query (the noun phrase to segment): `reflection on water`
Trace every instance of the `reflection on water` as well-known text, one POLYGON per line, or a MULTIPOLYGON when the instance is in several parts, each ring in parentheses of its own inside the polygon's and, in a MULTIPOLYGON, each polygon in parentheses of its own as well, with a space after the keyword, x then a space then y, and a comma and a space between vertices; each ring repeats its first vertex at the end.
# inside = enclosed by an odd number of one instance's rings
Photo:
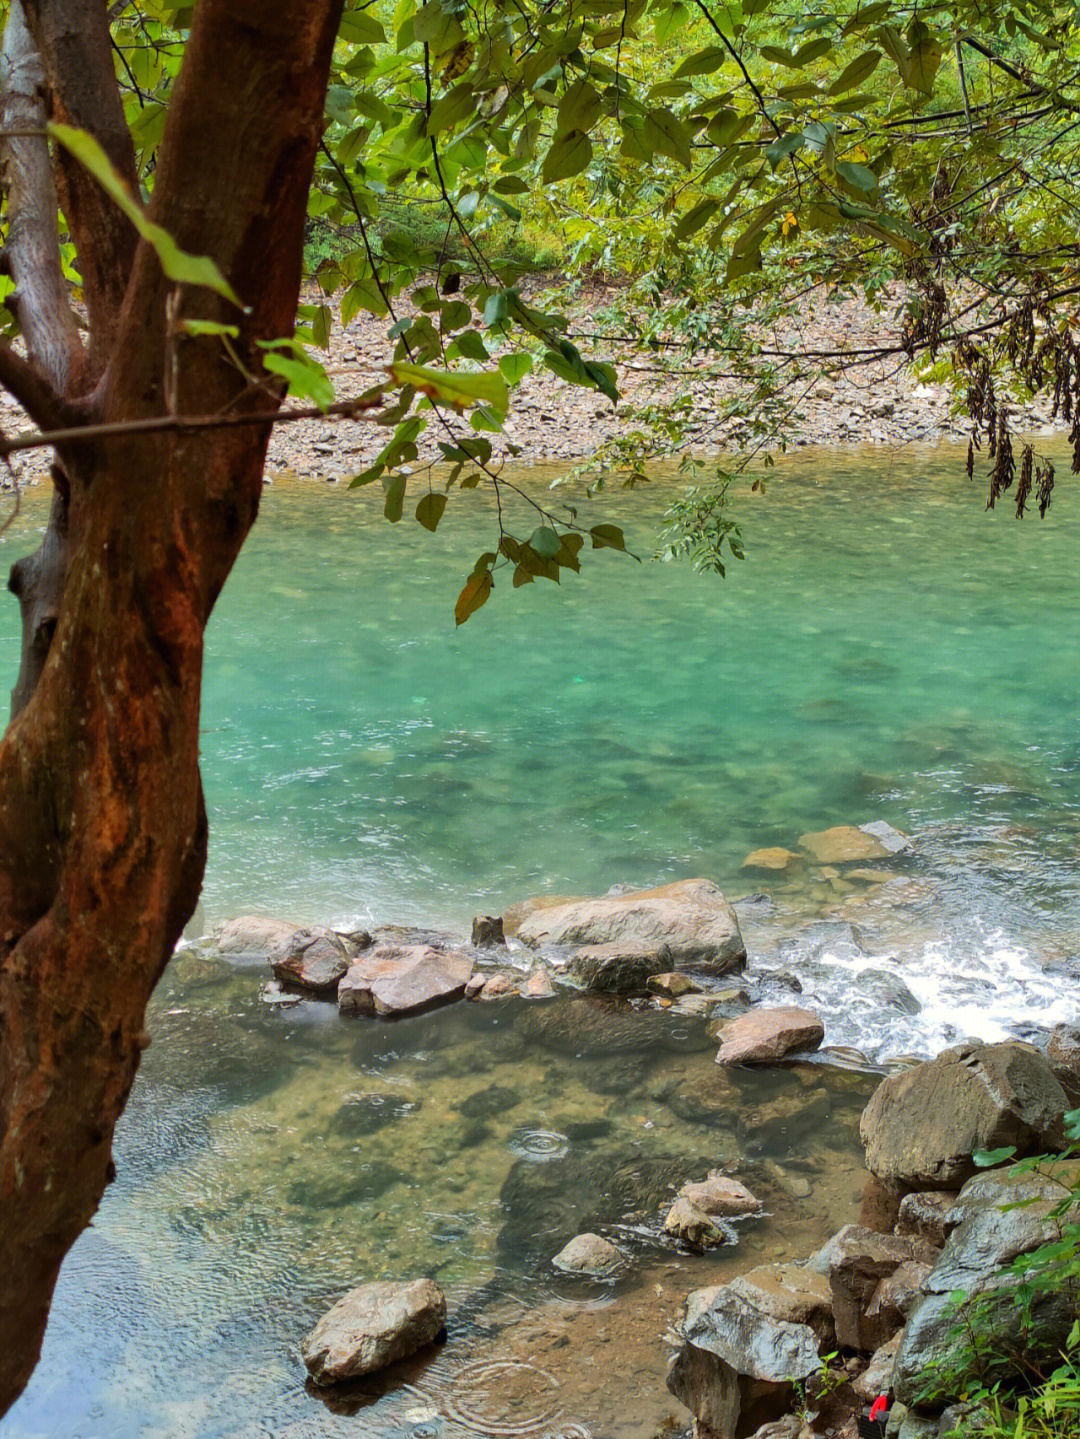
POLYGON ((26 1395, 0 1427, 4 1439, 38 1436, 334 1436, 373 1436, 551 1435, 646 1439, 675 1407, 663 1387, 665 1331, 686 1292, 762 1255, 803 1254, 854 1213, 863 1179, 854 1128, 874 1078, 811 1063, 759 1074, 720 1070, 704 1022, 596 998, 457 1006, 396 1024, 341 1020, 329 1004, 270 1009, 257 1000, 258 976, 188 952, 177 957, 154 1004, 151 1048, 117 1139, 118 1180, 64 1268, 41 1364, 26 1395), (420 1361, 337 1394, 308 1394, 298 1345, 316 1317, 346 1288, 365 1279, 433 1275, 449 1294, 449 1342, 420 1361), (768 1217, 739 1223, 737 1248, 702 1258, 680 1254, 662 1232, 661 1218, 675 1186, 718 1165, 733 1168, 764 1201, 768 1217), (630 1259, 616 1281, 600 1285, 555 1271, 549 1260, 575 1234, 587 1228, 611 1237, 630 1259))

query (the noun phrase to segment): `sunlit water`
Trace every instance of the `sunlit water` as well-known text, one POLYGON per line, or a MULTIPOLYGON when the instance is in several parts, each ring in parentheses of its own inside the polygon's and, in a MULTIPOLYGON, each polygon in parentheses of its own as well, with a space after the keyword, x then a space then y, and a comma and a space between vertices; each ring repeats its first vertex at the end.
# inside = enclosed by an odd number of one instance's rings
MULTIPOLYGON (((965 1036, 1035 1035, 1079 1013, 1080 682, 1076 564, 1080 503, 1064 482, 1046 523, 985 515, 955 452, 900 456, 804 455, 786 463, 764 498, 742 502, 748 558, 725 582, 600 551, 558 589, 542 581, 518 592, 500 575, 493 600, 462 629, 453 627, 452 601, 492 530, 485 501, 452 499, 438 536, 382 521, 376 496, 277 482, 209 632, 203 758, 213 840, 204 901, 207 923, 245 910, 330 922, 406 919, 462 930, 472 915, 540 891, 585 893, 706 874, 735 898, 751 956, 748 987, 767 1002, 800 996, 826 1016, 828 1045, 857 1047, 872 1059, 934 1051, 965 1036), (884 818, 915 838, 881 883, 808 869, 769 883, 739 873, 748 850, 795 843, 803 831, 884 818)), ((0 1435, 405 1436, 518 1433, 648 1439, 666 1414, 661 1336, 686 1291, 762 1254, 802 1253, 853 1214, 861 1181, 854 1125, 874 1078, 813 1063, 778 1073, 722 1074, 702 1019, 575 1001, 457 1008, 392 1026, 339 1020, 328 1006, 269 1012, 257 999, 259 975, 186 954, 172 967, 151 1019, 154 1041, 118 1137, 118 1181, 64 1270, 41 1368, 0 1435), (429 1366, 330 1407, 305 1392, 298 1343, 327 1302, 362 1278, 432 1272, 451 1295, 450 1341, 429 1366), (740 1225, 737 1250, 698 1260, 666 1249, 656 1226, 672 1184, 729 1165, 764 1195, 772 1217, 740 1225), (595 1290, 555 1277, 547 1261, 569 1236, 592 1225, 625 1245, 631 1261, 614 1288, 595 1290)), ((669 490, 662 485, 593 502, 596 518, 623 520, 632 546, 647 557, 669 490)), ((44 513, 34 500, 0 543, 4 562, 25 550, 44 513)), ((3 606, 3 679, 14 675, 14 602, 3 606)))

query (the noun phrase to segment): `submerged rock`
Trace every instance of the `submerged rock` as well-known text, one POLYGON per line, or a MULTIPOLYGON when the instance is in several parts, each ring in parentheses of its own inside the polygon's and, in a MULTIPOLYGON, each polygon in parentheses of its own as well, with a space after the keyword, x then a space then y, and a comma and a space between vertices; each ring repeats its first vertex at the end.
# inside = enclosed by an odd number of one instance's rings
POLYGON ((878 836, 867 829, 850 826, 836 826, 824 831, 806 833, 799 838, 799 847, 807 853, 813 863, 819 866, 856 863, 888 858, 892 852, 878 836))
POLYGON ((774 1063, 791 1053, 816 1049, 820 1046, 825 1034, 823 1021, 815 1013, 793 1006, 786 1006, 773 1009, 754 1009, 728 1023, 723 1029, 721 1046, 716 1060, 721 1065, 774 1063))
POLYGON ((338 1009, 344 1014, 377 1014, 387 1016, 419 1012, 462 997, 473 970, 473 958, 462 952, 440 950, 427 946, 379 946, 350 965, 338 988, 338 1009))
POLYGON ((775 873, 787 871, 801 862, 802 857, 796 852, 778 846, 755 850, 744 859, 741 869, 763 873, 775 873))
POLYGON ((565 1272, 596 1276, 608 1276, 623 1260, 622 1252, 614 1245, 595 1233, 585 1233, 572 1238, 552 1260, 553 1266, 565 1272))
POLYGON ((660 961, 653 972, 666 968, 698 967, 720 974, 745 966, 746 951, 734 911, 714 882, 697 878, 653 889, 597 898, 544 898, 526 903, 503 915, 505 929, 531 947, 576 947, 615 944, 648 947, 660 961))
POLYGON ((957 1185, 976 1171, 972 1152, 1013 1145, 1020 1156, 1061 1148, 1066 1097, 1046 1058, 1032 1047, 1012 1040, 992 1045, 972 1044, 946 1050, 934 1060, 886 1078, 868 1103, 859 1125, 868 1168, 884 1182, 909 1188, 942 1189, 957 1185))
POLYGON ((406 1358, 436 1339, 445 1329, 446 1305, 444 1294, 432 1280, 424 1278, 406 1284, 384 1281, 366 1284, 349 1292, 325 1314, 302 1344, 302 1357, 316 1385, 330 1385, 376 1371, 395 1361, 406 1358))

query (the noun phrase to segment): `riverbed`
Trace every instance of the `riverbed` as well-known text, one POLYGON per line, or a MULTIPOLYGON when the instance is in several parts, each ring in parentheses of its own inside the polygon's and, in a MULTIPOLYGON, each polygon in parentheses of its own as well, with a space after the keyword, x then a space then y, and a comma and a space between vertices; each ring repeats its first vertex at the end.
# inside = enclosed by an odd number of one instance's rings
MULTIPOLYGON (((343 1021, 325 1004, 270 1010, 259 998, 264 975, 184 950, 173 963, 152 1007, 152 1043, 117 1138, 118 1180, 63 1270, 41 1366, 0 1436, 59 1436, 560 1435, 567 1439, 650 1439, 681 1412, 663 1390, 664 1336, 686 1292, 765 1257, 802 1256, 856 1212, 863 1181, 856 1121, 884 1065, 968 1037, 1029 1036, 1079 1014, 1080 673, 1075 568, 1080 509, 1065 478, 1046 522, 986 514, 956 450, 896 453, 802 453, 785 461, 764 495, 738 499, 748 557, 723 581, 648 560, 671 483, 587 501, 589 522, 622 522, 642 564, 611 551, 586 552, 581 575, 515 590, 501 573, 489 604, 458 630, 452 604, 479 551, 491 547, 494 510, 484 497, 453 495, 438 534, 382 520, 377 496, 279 476, 209 628, 202 756, 212 836, 201 924, 249 911, 344 925, 402 919, 464 932, 471 918, 533 893, 587 893, 707 874, 733 899, 747 941, 754 997, 799 999, 826 1017, 828 1055, 773 1072, 719 1071, 703 1017, 587 998, 456 1007, 392 1025, 343 1021), (419 1366, 330 1403, 306 1391, 298 1343, 325 1305, 355 1281, 422 1273, 436 1276, 451 1300, 448 1344, 419 1366), (664 1203, 678 1183, 719 1164, 764 1198, 767 1216, 738 1224, 731 1246, 705 1257, 679 1253, 660 1233, 664 1203), (911 836, 911 847, 869 878, 802 865, 771 879, 741 869, 746 854, 828 826, 881 820, 911 836), (548 1260, 573 1233, 592 1226, 623 1246, 628 1263, 612 1286, 559 1279, 548 1260)), ((45 510, 31 491, 22 516, 0 542, 4 562, 30 547, 45 510)), ((13 677, 15 604, 3 606, 3 676, 13 677)))

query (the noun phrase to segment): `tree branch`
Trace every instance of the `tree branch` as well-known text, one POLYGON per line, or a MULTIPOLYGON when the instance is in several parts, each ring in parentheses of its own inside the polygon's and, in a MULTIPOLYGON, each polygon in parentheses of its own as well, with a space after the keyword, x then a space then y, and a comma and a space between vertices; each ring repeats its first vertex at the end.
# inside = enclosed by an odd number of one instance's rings
POLYGON ((36 375, 7 347, 0 370, 0 379, 40 425, 42 414, 55 413, 55 397, 77 387, 86 361, 61 266, 55 189, 47 139, 44 135, 45 114, 42 68, 37 48, 25 19, 21 0, 11 0, 0 56, 0 122, 8 133, 0 138, 0 180, 7 192, 9 232, 1 263, 16 285, 7 303, 17 316, 36 375), (46 383, 54 391, 51 409, 44 409, 46 383))
POLYGON ((9 342, 0 342, 0 383, 14 398, 34 423, 44 430, 58 427, 70 418, 69 409, 53 387, 33 365, 16 352, 9 342))
MULTIPOLYGON (((124 114, 113 60, 108 14, 104 6, 92 3, 73 5, 67 0, 22 0, 44 67, 50 118, 87 130, 97 139, 122 177, 135 189, 137 182, 134 152, 124 114)), ((94 379, 101 373, 114 344, 120 309, 133 265, 137 239, 132 227, 86 169, 65 151, 57 151, 55 173, 60 206, 66 216, 77 251, 90 328, 90 371, 94 379)))

